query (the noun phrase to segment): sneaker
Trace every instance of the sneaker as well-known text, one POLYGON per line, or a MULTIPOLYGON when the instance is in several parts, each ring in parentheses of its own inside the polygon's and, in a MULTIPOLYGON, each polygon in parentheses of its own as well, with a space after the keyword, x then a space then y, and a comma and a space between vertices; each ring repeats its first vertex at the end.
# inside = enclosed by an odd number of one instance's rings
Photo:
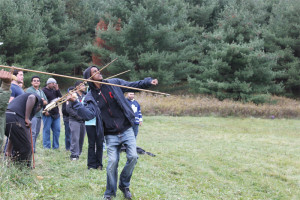
POLYGON ((127 199, 131 199, 132 196, 128 187, 122 188, 120 185, 119 188, 122 192, 124 194, 124 198, 127 199))
POLYGON ((110 200, 113 199, 109 196, 104 196, 103 199, 106 200, 110 200))
POLYGON ((75 161, 79 160, 79 156, 72 156, 71 154, 70 159, 71 161, 75 161))

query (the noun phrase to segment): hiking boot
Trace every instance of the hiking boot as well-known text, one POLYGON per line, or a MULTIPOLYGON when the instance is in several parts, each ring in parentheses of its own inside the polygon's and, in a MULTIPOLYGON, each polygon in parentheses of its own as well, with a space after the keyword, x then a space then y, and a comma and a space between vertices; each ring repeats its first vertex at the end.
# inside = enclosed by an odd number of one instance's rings
POLYGON ((119 188, 122 192, 124 195, 125 199, 131 199, 132 196, 128 187, 122 188, 120 185, 119 188))

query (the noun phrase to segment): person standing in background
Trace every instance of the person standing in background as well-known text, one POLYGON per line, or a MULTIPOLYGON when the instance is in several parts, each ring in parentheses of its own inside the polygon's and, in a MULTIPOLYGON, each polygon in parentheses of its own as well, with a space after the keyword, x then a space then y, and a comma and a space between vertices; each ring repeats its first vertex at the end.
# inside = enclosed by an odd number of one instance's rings
MULTIPOLYGON (((73 109, 69 103, 68 101, 66 104, 66 109, 69 114, 69 123, 71 136, 71 140, 70 153, 71 151, 70 159, 73 161, 78 160, 80 155, 81 155, 85 134, 85 120, 77 114, 77 112, 73 109)), ((83 82, 78 80, 75 84, 75 89, 77 86, 77 91, 76 93, 78 98, 77 101, 81 103, 85 95, 85 91, 86 89, 84 84, 80 84, 83 82)))
MULTIPOLYGON (((62 105, 62 111, 64 124, 65 130, 65 147, 66 151, 69 151, 70 149, 71 142, 71 138, 70 134, 71 134, 69 123, 69 113, 67 111, 66 107, 66 103, 65 101, 62 105)), ((68 88, 67 92, 69 92, 75 88, 72 86, 68 88)))
MULTIPOLYGON (((60 116, 59 109, 60 108, 56 107, 51 110, 44 113, 43 118, 43 147, 47 149, 51 149, 50 133, 50 129, 52 129, 53 135, 53 139, 52 148, 54 149, 58 149, 59 147, 60 126, 60 116)), ((42 89, 46 96, 48 100, 48 103, 50 103, 57 100, 58 98, 62 97, 59 87, 55 79, 50 77, 47 81, 47 86, 42 89)))
MULTIPOLYGON (((41 127, 42 115, 42 110, 41 110, 35 114, 31 121, 32 125, 32 133, 33 143, 34 153, 36 153, 36 141, 39 134, 41 127)), ((31 80, 31 84, 32 86, 27 89, 26 92, 27 93, 35 93, 40 96, 43 102, 43 106, 47 104, 47 98, 45 94, 40 88, 40 77, 38 76, 32 76, 31 80)))
MULTIPOLYGON (((104 143, 102 143, 102 140, 97 133, 96 128, 96 118, 91 119, 93 120, 85 121, 85 125, 88 139, 88 154, 87 163, 88 169, 98 169, 102 170, 103 169, 103 165, 102 161, 104 148, 104 143)), ((84 98, 82 103, 84 102, 85 96, 84 98)))
POLYGON ((17 80, 13 80, 11 83, 11 92, 12 90, 11 96, 9 100, 9 103, 15 98, 20 95, 25 93, 21 87, 18 85, 21 83, 23 83, 24 75, 23 76, 23 71, 18 70, 14 70, 13 73, 14 76, 16 76, 17 80))
POLYGON ((134 98, 135 94, 132 92, 128 92, 127 95, 127 99, 134 113, 135 117, 135 121, 133 126, 132 127, 134 132, 135 138, 137 138, 139 127, 140 126, 141 126, 143 121, 142 117, 141 108, 140 110, 140 105, 134 98))

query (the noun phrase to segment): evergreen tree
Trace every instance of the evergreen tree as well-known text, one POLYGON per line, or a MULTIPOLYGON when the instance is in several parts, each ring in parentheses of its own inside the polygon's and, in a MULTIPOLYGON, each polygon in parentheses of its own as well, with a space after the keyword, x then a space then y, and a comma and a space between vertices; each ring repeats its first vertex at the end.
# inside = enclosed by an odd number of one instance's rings
POLYGON ((100 18, 99 13, 101 13, 101 10, 105 9, 106 1, 92 0, 87 1, 85 0, 66 0, 66 13, 69 18, 77 22, 79 26, 77 31, 75 35, 74 35, 76 43, 76 48, 81 49, 80 53, 82 56, 81 64, 80 61, 75 69, 75 74, 80 74, 82 71, 82 67, 88 64, 91 60, 91 56, 89 52, 85 51, 85 46, 93 40, 95 36, 95 26, 98 22, 100 18))
POLYGON ((65 7, 65 1, 61 0, 44 0, 40 1, 34 0, 37 1, 35 9, 37 13, 39 13, 45 25, 44 27, 44 31, 47 38, 47 51, 43 54, 44 61, 44 65, 47 65, 48 71, 66 74, 70 74, 71 70, 75 67, 79 65, 83 60, 80 54, 81 50, 78 45, 76 39, 78 29, 79 31, 79 26, 77 22, 67 17, 65 7))
POLYGON ((300 18, 300 7, 299 0, 279 0, 279 2, 273 5, 272 10, 272 14, 270 18, 268 26, 264 29, 263 35, 265 42, 265 48, 266 52, 276 53, 278 60, 277 65, 272 69, 277 72, 275 78, 277 83, 281 83, 285 86, 286 91, 290 96, 292 93, 300 95, 300 28, 299 24, 300 18))
POLYGON ((224 8, 213 32, 207 32, 202 35, 202 40, 201 44, 203 55, 199 55, 199 66, 190 77, 189 81, 191 89, 196 92, 212 94, 221 99, 229 98, 237 100, 260 102, 266 101, 267 94, 273 92, 280 92, 282 88, 274 83, 273 79, 275 75, 272 70, 276 63, 276 56, 272 54, 263 52, 264 42, 261 38, 261 25, 259 21, 261 17, 266 15, 263 1, 249 2, 237 1, 232 2, 224 8))
POLYGON ((218 19, 219 15, 220 12, 224 9, 225 5, 227 5, 229 0, 184 0, 187 4, 188 8, 188 19, 196 26, 205 27, 206 31, 210 31, 214 26, 218 19))
POLYGON ((9 65, 18 65, 31 66, 36 64, 36 62, 40 61, 40 52, 46 51, 45 50, 47 39, 43 31, 44 26, 39 14, 35 13, 34 6, 31 1, 22 1, 4 0, 0 0, 0 40, 4 43, 0 47, 0 55, 3 61, 9 65))
POLYGON ((117 73, 129 69, 131 70, 129 77, 132 81, 147 76, 157 77, 164 86, 171 85, 182 81, 186 81, 189 74, 190 68, 194 65, 192 62, 197 52, 198 46, 196 36, 200 31, 190 26, 187 20, 187 10, 184 2, 177 0, 170 0, 156 1, 152 0, 136 1, 120 1, 114 0, 109 3, 108 8, 108 13, 103 13, 102 17, 108 25, 107 30, 99 30, 97 36, 102 39, 109 48, 94 49, 93 53, 100 55, 102 60, 107 61, 116 56, 119 60, 107 69, 117 73), (119 22, 121 25, 120 30, 115 29, 119 22))

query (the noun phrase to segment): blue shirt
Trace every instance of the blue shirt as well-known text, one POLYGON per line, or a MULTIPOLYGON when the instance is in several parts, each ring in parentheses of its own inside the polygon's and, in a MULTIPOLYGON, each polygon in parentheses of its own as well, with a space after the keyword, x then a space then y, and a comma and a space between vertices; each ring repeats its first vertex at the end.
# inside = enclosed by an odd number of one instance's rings
POLYGON ((12 97, 16 98, 17 96, 21 96, 20 95, 25 93, 20 86, 19 86, 15 84, 11 84, 11 92, 12 90, 11 97, 12 97))
POLYGON ((143 121, 142 119, 142 115, 139 103, 136 100, 132 99, 134 100, 127 99, 134 113, 135 117, 135 124, 138 125, 139 125, 139 123, 143 121))

